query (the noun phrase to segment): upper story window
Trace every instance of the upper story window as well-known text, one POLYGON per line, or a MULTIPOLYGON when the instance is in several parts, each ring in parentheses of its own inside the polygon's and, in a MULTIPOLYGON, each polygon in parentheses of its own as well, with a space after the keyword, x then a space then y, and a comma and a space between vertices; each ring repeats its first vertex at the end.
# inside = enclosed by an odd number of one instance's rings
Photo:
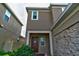
POLYGON ((8 10, 6 10, 4 15, 3 18, 4 22, 8 22, 10 18, 11 14, 8 10))
POLYGON ((32 12, 32 17, 31 15, 32 20, 38 20, 38 11, 34 10, 32 12))

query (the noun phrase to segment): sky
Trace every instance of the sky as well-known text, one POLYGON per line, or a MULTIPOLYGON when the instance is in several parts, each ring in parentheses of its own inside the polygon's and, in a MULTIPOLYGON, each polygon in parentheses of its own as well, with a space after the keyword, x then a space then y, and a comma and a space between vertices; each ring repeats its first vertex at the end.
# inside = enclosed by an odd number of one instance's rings
MULTIPOLYGON (((72 3, 74 1, 75 3, 75 0, 6 0, 8 1, 4 0, 0 0, 2 2, 4 2, 8 4, 8 5, 17 16, 21 22, 22 22, 24 26, 22 26, 22 28, 21 35, 25 37, 26 30, 27 18, 27 13, 25 8, 28 7, 48 7, 50 3, 59 4, 64 3, 62 4, 72 3)), ((79 0, 78 1, 76 0, 76 4, 79 0)))

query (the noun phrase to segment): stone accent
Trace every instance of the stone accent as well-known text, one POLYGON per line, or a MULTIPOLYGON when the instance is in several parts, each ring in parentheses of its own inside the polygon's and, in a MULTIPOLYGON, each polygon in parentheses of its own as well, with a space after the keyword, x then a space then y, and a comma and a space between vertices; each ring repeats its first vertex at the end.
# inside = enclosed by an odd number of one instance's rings
POLYGON ((73 26, 67 29, 66 29, 60 33, 55 36, 54 37, 54 41, 53 39, 54 43, 54 55, 63 56, 76 56, 74 55, 79 56, 79 23, 78 23, 73 26))

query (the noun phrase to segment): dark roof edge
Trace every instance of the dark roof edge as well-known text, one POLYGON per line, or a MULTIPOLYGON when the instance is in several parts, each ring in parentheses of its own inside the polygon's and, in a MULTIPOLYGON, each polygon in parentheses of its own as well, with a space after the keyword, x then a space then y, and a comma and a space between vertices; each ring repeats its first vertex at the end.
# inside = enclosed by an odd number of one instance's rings
POLYGON ((28 10, 34 10, 32 9, 37 10, 49 10, 51 8, 49 7, 55 6, 59 6, 66 7, 68 5, 62 4, 50 4, 47 8, 45 7, 26 7, 26 11, 28 12, 28 10))
POLYGON ((72 3, 74 4, 69 4, 63 13, 59 16, 58 20, 55 25, 51 27, 51 31, 54 27, 55 29, 64 19, 65 18, 75 9, 78 5, 77 3, 72 3))
POLYGON ((23 24, 21 22, 11 9, 6 3, 2 3, 2 5, 8 9, 17 20, 23 27, 23 24))
POLYGON ((27 13, 29 9, 30 10, 34 10, 32 9, 37 10, 49 10, 48 6, 47 8, 45 7, 26 7, 27 13))
POLYGON ((66 7, 68 5, 66 4, 50 4, 50 6, 57 6, 66 7))

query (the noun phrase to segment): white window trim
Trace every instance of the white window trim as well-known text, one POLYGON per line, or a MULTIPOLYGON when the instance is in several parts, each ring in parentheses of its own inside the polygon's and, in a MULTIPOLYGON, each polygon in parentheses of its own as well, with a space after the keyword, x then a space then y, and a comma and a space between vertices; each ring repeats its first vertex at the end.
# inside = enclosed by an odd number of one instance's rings
POLYGON ((36 10, 32 10, 31 20, 38 20, 38 11, 36 10), (37 18, 35 19, 33 19, 33 12, 37 12, 37 18))
POLYGON ((4 17, 6 14, 9 18, 8 22, 7 23, 10 21, 11 13, 7 10, 5 10, 5 12, 4 17))

